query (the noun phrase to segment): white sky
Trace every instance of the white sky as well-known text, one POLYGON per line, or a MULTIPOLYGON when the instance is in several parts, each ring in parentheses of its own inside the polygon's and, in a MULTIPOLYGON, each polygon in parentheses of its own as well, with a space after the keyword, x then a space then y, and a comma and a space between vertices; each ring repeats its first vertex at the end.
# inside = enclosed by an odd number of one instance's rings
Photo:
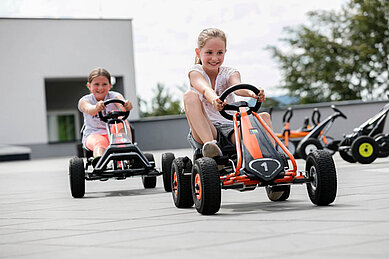
POLYGON ((82 0, 0 0, 0 17, 39 17, 62 18, 131 18, 133 22, 134 47, 136 82, 138 95, 143 99, 150 100, 157 83, 163 83, 171 92, 182 98, 176 86, 188 85, 187 71, 194 61, 197 36, 203 28, 216 27, 222 29, 227 35, 227 51, 224 65, 235 67, 240 71, 243 82, 263 87, 268 97, 283 94, 275 86, 280 82, 280 72, 275 62, 264 48, 269 45, 281 46, 279 39, 286 36, 281 29, 286 26, 296 26, 307 22, 307 12, 314 10, 339 10, 344 0, 217 0, 210 1, 203 0, 82 0))

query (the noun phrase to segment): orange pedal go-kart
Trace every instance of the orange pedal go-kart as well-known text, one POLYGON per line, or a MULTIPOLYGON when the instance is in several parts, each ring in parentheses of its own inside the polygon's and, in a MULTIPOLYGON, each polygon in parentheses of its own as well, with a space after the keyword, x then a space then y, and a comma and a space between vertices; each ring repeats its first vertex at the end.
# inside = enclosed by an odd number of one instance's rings
MULTIPOLYGON (((257 187, 265 187, 268 198, 272 201, 283 201, 289 198, 291 186, 293 184, 306 184, 309 197, 313 204, 324 206, 331 204, 336 199, 337 185, 336 169, 332 158, 325 150, 317 150, 309 154, 307 158, 305 170, 298 171, 296 162, 293 156, 256 112, 260 107, 261 103, 257 101, 254 107, 249 106, 247 102, 242 101, 228 104, 227 103, 221 113, 224 117, 233 121, 236 146, 222 147, 223 156, 213 158, 203 157, 195 152, 193 166, 191 159, 187 157, 174 158, 172 153, 165 154, 162 159, 164 179, 170 178, 170 186, 175 206, 179 208, 187 208, 195 205, 196 210, 203 215, 212 215, 219 211, 221 204, 221 189, 235 189, 240 191, 253 190, 257 187), (268 134, 272 137, 277 144, 282 147, 283 152, 277 151, 270 140, 268 134), (226 113, 234 110, 233 114, 226 113), (291 168, 289 164, 288 159, 290 159, 291 168)), ((238 89, 248 89, 258 94, 258 89, 252 85, 240 84, 229 88, 219 97, 223 102, 227 96, 238 89)))

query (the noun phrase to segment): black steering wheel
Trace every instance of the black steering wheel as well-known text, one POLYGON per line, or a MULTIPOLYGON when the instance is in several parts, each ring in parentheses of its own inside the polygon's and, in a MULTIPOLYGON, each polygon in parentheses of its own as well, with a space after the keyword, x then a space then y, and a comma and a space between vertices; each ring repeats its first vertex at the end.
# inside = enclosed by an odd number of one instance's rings
POLYGON ((319 110, 317 109, 319 108, 314 108, 314 110, 312 114, 311 119, 314 125, 317 126, 320 122, 321 114, 319 110))
MULTIPOLYGON (((249 105, 246 101, 242 101, 236 102, 230 104, 226 104, 220 112, 221 115, 225 118, 229 120, 233 120, 233 116, 225 112, 230 110, 233 111, 239 111, 240 106, 241 107, 247 107, 249 108, 248 113, 249 114, 254 111, 254 112, 258 111, 261 106, 261 102, 257 99, 256 103, 254 107, 249 106, 249 105)), ((219 98, 223 103, 227 96, 233 92, 238 90, 245 89, 253 91, 256 95, 258 95, 260 91, 256 87, 249 84, 239 84, 232 86, 225 90, 219 98)))
MULTIPOLYGON (((110 119, 116 119, 121 116, 124 116, 120 119, 125 120, 128 118, 128 117, 130 113, 129 111, 115 111, 111 112, 104 116, 102 112, 100 111, 98 114, 100 119, 105 122, 107 122, 109 118, 110 119)), ((105 107, 106 106, 109 104, 114 103, 118 103, 123 105, 124 107, 124 101, 123 101, 119 99, 109 99, 104 102, 105 107)))
POLYGON ((334 111, 339 113, 339 115, 345 119, 347 119, 347 116, 342 112, 334 105, 331 105, 331 107, 334 111))

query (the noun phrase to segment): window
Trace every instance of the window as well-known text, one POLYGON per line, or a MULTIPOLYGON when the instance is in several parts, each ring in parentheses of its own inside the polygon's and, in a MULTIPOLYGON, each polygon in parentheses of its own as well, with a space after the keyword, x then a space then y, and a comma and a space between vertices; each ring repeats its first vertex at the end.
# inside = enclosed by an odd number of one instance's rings
POLYGON ((80 138, 79 133, 77 129, 79 129, 79 124, 78 113, 73 111, 50 111, 47 116, 48 122, 48 138, 50 143, 57 142, 64 142, 75 141, 80 138))

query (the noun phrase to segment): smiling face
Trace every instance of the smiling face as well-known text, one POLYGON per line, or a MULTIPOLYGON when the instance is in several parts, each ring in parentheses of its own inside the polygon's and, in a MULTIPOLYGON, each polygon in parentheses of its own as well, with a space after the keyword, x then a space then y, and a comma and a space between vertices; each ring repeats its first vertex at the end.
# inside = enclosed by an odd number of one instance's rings
POLYGON ((112 86, 112 84, 110 84, 108 78, 104 76, 97 76, 89 83, 87 85, 90 91, 95 97, 98 101, 104 100, 105 97, 108 93, 112 86))
POLYGON ((196 49, 196 53, 197 57, 201 60, 202 65, 205 71, 208 71, 217 72, 219 68, 222 64, 224 60, 224 56, 226 52, 226 45, 224 40, 218 37, 214 37, 207 40, 205 44, 201 49, 197 48, 196 49))

